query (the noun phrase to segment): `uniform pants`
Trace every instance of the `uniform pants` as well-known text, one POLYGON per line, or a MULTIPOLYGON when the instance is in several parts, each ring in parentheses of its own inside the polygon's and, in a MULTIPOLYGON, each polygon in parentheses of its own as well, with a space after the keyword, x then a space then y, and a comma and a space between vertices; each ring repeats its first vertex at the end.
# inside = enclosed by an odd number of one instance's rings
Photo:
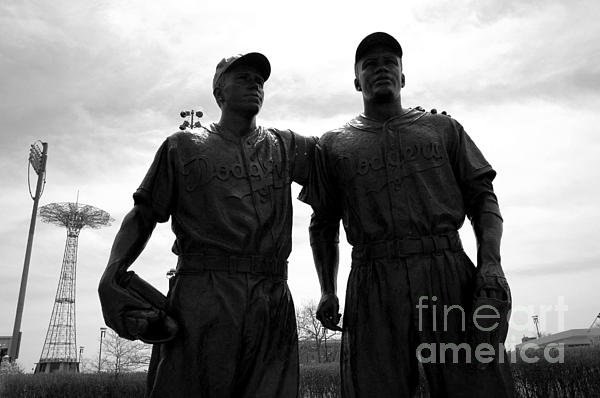
POLYGON ((226 271, 205 271, 191 275, 174 275, 168 297, 168 311, 180 324, 180 333, 170 342, 154 346, 147 382, 146 396, 153 398, 175 397, 190 398, 297 398, 299 372, 297 335, 294 306, 286 280, 247 273, 230 273, 226 271))
POLYGON ((440 253, 417 255, 398 259, 354 260, 348 282, 344 315, 341 363, 342 393, 343 398, 386 398, 413 397, 419 380, 417 354, 419 347, 431 397, 471 398, 476 397, 495 398, 514 397, 514 388, 505 349, 497 350, 502 360, 497 360, 483 368, 474 358, 473 351, 467 356, 466 349, 454 351, 446 350, 440 355, 440 344, 466 344, 473 292, 474 265, 463 251, 453 252, 448 250, 440 253), (458 306, 464 311, 465 325, 462 313, 458 306), (420 301, 422 309, 416 308, 420 301), (429 352, 432 347, 437 353, 429 352))

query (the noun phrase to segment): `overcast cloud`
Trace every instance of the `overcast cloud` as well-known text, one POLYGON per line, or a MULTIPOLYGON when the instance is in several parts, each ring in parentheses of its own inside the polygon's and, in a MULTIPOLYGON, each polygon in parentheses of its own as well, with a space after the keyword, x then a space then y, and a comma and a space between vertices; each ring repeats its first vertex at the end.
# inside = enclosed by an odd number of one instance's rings
MULTIPOLYGON (((84 357, 96 357, 99 327, 103 326, 96 289, 118 227, 132 204, 131 195, 143 177, 160 143, 178 127, 180 110, 204 108, 203 124, 218 120, 220 114, 212 96, 211 83, 216 63, 225 56, 252 51, 262 51, 271 61, 273 73, 265 88, 265 103, 258 122, 318 136, 362 111, 361 96, 353 89, 353 58, 356 45, 366 34, 380 30, 393 34, 402 43, 407 83, 402 96, 405 105, 446 110, 461 122, 499 173, 495 183, 505 221, 503 264, 512 287, 515 304, 528 310, 518 314, 508 339, 511 344, 534 332, 530 316, 563 297, 569 307, 564 328, 586 328, 600 309, 600 294, 596 282, 600 276, 599 170, 600 44, 599 5, 594 1, 506 1, 312 2, 277 2, 199 3, 191 0, 180 2, 133 2, 7 1, 0 3, 0 240, 3 254, 0 284, 0 335, 11 335, 32 204, 27 191, 27 157, 30 144, 39 139, 49 142, 48 179, 41 204, 76 200, 104 209, 116 219, 109 228, 81 231, 77 277, 78 345, 85 346, 84 357)), ((29 370, 39 358, 52 308, 66 236, 62 228, 38 222, 22 326, 23 336, 20 362, 29 370)), ((306 233, 311 209, 295 202, 294 251, 290 260, 290 286, 297 304, 318 299, 319 291, 306 233)), ((173 238, 168 223, 158 227, 134 269, 164 292, 168 286, 164 273, 176 263, 170 249, 173 238)), ((349 247, 343 244, 339 284, 342 297, 349 268, 349 247)), ((548 333, 558 331, 557 314, 547 313, 542 325, 548 333)), ((469 254, 474 258, 475 246, 468 224, 461 232, 469 254)))

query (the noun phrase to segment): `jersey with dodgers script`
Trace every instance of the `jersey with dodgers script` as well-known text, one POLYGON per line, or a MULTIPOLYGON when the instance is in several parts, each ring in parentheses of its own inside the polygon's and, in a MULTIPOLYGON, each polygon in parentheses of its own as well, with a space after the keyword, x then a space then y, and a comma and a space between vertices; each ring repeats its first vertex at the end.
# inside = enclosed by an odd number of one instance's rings
POLYGON ((145 202, 151 206, 158 222, 164 222, 172 217, 172 229, 177 237, 172 250, 177 255, 201 253, 208 248, 223 250, 233 254, 253 254, 270 255, 285 260, 291 251, 292 208, 290 186, 292 180, 303 185, 307 179, 316 139, 303 136, 288 130, 258 127, 246 136, 239 137, 213 123, 208 129, 203 127, 193 131, 177 132, 166 139, 159 149, 151 166, 139 188, 134 195, 136 203, 145 202))
POLYGON ((300 199, 313 206, 319 219, 328 218, 335 221, 342 218, 349 244, 356 245, 376 241, 435 235, 458 230, 463 223, 466 215, 470 215, 472 205, 484 189, 493 193, 490 183, 496 173, 458 122, 447 116, 433 114, 412 108, 403 115, 392 118, 382 123, 360 115, 342 127, 328 132, 322 136, 316 149, 315 166, 308 183, 301 192, 300 199), (483 177, 488 183, 479 183, 483 177))

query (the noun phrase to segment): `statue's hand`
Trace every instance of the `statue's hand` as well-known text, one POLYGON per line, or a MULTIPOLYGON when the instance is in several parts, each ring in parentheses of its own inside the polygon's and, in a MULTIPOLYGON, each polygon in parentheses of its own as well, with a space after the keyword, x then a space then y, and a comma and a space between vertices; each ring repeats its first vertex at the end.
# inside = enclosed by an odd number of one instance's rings
POLYGON ((153 310, 129 310, 123 312, 123 324, 127 331, 127 335, 138 337, 146 333, 149 327, 150 323, 156 322, 160 320, 160 316, 159 311, 153 310))
MULTIPOLYGON (((436 108, 432 108, 430 111, 431 114, 438 114, 438 110, 436 108)), ((440 112, 439 113, 439 114, 451 117, 450 113, 449 115, 445 110, 440 112)), ((416 106, 415 109, 420 111, 425 112, 425 110, 424 108, 420 106, 416 106)))
POLYGON ((316 317, 322 324, 326 328, 330 330, 337 331, 343 331, 338 325, 342 316, 339 312, 339 301, 337 295, 332 293, 328 294, 323 294, 320 301, 318 305, 316 317))
POLYGON ((131 295, 119 282, 119 277, 124 275, 126 267, 116 262, 108 265, 99 283, 98 292, 105 321, 108 326, 117 332, 119 336, 131 340, 137 339, 138 331, 145 327, 142 323, 132 320, 139 317, 139 312, 152 312, 153 310, 149 304, 131 295), (131 311, 135 312, 137 316, 126 321, 125 314, 131 311))
MULTIPOLYGON (((500 265, 491 264, 486 266, 479 267, 476 274, 475 279, 473 297, 473 306, 471 316, 472 324, 469 338, 474 351, 481 344, 491 345, 496 353, 496 358, 504 353, 502 344, 505 342, 508 331, 508 323, 510 315, 512 301, 511 296, 510 289, 500 265)), ((480 363, 477 367, 486 368, 486 364, 480 363)))
POLYGON ((175 337, 179 329, 177 322, 171 317, 161 310, 151 309, 153 310, 128 310, 123 313, 123 322, 128 334, 149 344, 160 343, 169 341, 175 337))
POLYGON ((119 336, 131 340, 139 339, 147 343, 158 343, 168 341, 176 336, 178 329, 177 322, 165 313, 166 307, 166 297, 159 291, 130 271, 125 273, 125 266, 114 263, 108 266, 100 282, 98 291, 106 324, 117 332, 119 336))
POLYGON ((503 271, 500 265, 492 264, 488 264, 478 268, 475 281, 474 297, 491 298, 511 303, 511 292, 503 271))
MULTIPOLYGON (((445 110, 439 113, 439 114, 443 115, 450 117, 451 117, 450 113, 449 115, 445 110)), ((438 112, 437 109, 433 108, 430 111, 431 114, 438 114, 438 112)))

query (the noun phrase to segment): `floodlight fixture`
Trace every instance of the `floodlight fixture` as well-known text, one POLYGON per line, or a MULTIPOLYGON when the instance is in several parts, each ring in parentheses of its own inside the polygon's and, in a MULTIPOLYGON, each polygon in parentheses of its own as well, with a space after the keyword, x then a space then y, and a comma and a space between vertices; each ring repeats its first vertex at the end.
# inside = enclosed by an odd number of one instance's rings
POLYGON ((198 128, 202 127, 200 121, 198 121, 194 122, 194 116, 199 119, 203 116, 203 111, 199 110, 195 111, 194 110, 190 110, 186 111, 181 111, 179 115, 183 118, 188 118, 189 116, 190 120, 185 120, 179 127, 180 130, 185 130, 188 128, 192 129, 194 128, 198 128))

